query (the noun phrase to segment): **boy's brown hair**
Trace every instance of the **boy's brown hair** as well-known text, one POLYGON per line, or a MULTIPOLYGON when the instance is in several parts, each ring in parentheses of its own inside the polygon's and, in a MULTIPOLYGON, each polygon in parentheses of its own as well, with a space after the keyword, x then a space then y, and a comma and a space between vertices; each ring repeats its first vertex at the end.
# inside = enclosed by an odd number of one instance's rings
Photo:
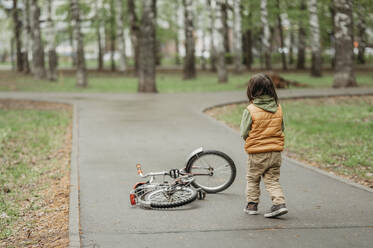
POLYGON ((253 75, 248 83, 247 92, 247 97, 248 97, 250 101, 252 101, 257 97, 264 95, 268 95, 274 98, 277 104, 278 104, 278 97, 272 80, 268 75, 261 73, 253 75))

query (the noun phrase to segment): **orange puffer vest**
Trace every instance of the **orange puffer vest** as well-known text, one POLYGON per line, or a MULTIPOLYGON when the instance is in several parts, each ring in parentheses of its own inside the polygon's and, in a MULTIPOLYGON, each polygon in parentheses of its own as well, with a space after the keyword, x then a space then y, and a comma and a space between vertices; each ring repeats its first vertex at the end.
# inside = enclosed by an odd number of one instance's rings
POLYGON ((284 147, 284 135, 282 131, 282 109, 280 105, 275 113, 268 112, 258 107, 251 103, 247 108, 249 111, 252 119, 252 123, 250 131, 245 143, 245 149, 248 154, 257 153, 278 151, 282 151, 284 147))

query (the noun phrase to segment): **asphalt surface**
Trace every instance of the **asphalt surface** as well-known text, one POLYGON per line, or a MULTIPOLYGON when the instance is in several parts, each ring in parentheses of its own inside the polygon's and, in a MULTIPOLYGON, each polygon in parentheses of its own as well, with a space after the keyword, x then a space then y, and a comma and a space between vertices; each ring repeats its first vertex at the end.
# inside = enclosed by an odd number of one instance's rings
MULTIPOLYGON (((0 93, 0 98, 24 98, 75 103, 78 120, 78 161, 80 188, 80 218, 82 247, 371 247, 373 242, 373 193, 353 186, 287 161, 283 162, 281 180, 290 213, 278 219, 266 219, 262 215, 271 205, 268 195, 262 186, 263 192, 259 209, 261 215, 249 216, 242 211, 245 205, 245 181, 247 157, 243 149, 243 143, 238 133, 202 113, 203 109, 217 104, 246 100, 242 92, 229 93, 163 94, 64 94, 0 93), (237 167, 237 178, 233 185, 225 192, 208 196, 202 201, 196 201, 183 208, 167 211, 145 210, 131 207, 129 203, 129 192, 134 184, 142 180, 137 176, 135 164, 141 162, 144 171, 159 171, 172 168, 182 168, 189 153, 200 146, 209 149, 221 150, 231 156, 237 167)), ((346 94, 346 91, 289 90, 279 92, 280 97, 314 96, 336 94, 346 94)), ((351 89, 349 93, 360 94, 373 94, 373 89, 351 89)))

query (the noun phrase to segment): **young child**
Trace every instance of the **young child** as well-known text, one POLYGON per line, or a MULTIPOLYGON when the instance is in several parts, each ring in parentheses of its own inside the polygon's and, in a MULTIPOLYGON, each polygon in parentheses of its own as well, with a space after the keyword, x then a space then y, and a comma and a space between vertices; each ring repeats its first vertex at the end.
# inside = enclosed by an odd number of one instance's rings
POLYGON ((243 113, 241 124, 241 135, 245 141, 245 149, 249 156, 248 162, 247 185, 247 205, 244 211, 251 215, 258 214, 258 207, 260 192, 260 181, 262 177, 265 185, 265 186, 271 197, 273 205, 270 211, 265 214, 264 217, 277 217, 288 212, 285 203, 285 199, 279 181, 280 177, 281 153, 284 147, 284 131, 282 108, 278 103, 278 99, 273 82, 270 77, 264 74, 255 74, 249 81, 247 92, 250 103, 243 113))

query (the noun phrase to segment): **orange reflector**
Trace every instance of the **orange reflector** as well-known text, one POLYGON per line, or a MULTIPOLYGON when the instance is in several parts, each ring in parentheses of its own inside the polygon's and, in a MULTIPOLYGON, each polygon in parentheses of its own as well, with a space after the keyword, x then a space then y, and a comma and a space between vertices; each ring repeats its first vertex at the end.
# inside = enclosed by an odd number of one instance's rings
POLYGON ((135 194, 130 194, 130 201, 131 205, 136 205, 136 198, 135 194))

